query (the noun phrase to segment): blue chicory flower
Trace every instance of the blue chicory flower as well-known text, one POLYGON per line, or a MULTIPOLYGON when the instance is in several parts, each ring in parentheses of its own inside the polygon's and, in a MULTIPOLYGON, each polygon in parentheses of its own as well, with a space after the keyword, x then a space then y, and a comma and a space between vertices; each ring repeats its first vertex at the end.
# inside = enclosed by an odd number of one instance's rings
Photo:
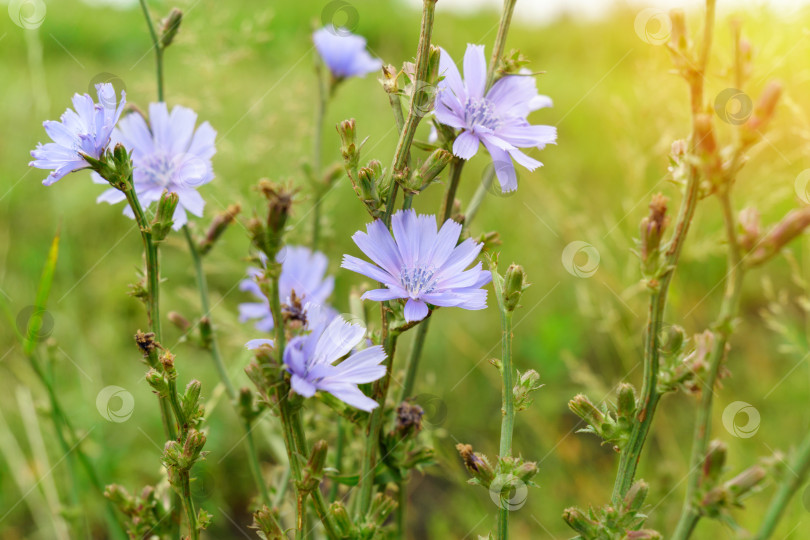
POLYGON ((320 56, 334 77, 339 79, 357 76, 362 77, 369 73, 380 70, 382 66, 382 61, 371 56, 366 49, 366 39, 361 36, 352 34, 345 29, 328 25, 314 32, 313 37, 314 44, 320 56))
POLYGON ((342 267, 361 274, 384 284, 386 288, 367 291, 361 298, 377 301, 407 299, 404 310, 405 320, 409 322, 422 320, 430 312, 427 304, 476 310, 486 308, 486 290, 481 288, 491 280, 490 271, 483 271, 480 261, 474 268, 464 270, 479 255, 482 245, 469 238, 457 246, 462 226, 454 221, 448 219, 437 233, 436 217, 431 215, 417 215, 413 209, 396 212, 392 219, 393 238, 382 221, 377 220, 367 225, 367 234, 359 231, 351 237, 356 244, 376 265, 349 255, 344 255, 342 267))
POLYGON ((42 169, 53 169, 42 184, 51 185, 71 172, 82 169, 89 166, 81 154, 85 154, 95 159, 100 159, 111 142, 111 136, 126 103, 125 92, 121 91, 121 99, 116 106, 115 91, 111 83, 96 84, 96 88, 99 103, 95 103, 89 94, 74 94, 72 101, 75 110, 68 108, 58 121, 46 121, 42 124, 53 142, 38 145, 31 153, 34 159, 28 165, 42 169))
MULTIPOLYGON (((211 181, 214 177, 211 159, 216 151, 215 144, 216 132, 206 120, 195 129, 197 114, 191 109, 175 105, 170 114, 164 102, 149 104, 149 125, 140 113, 132 113, 124 117, 112 134, 112 142, 121 143, 131 152, 134 167, 133 178, 136 194, 144 207, 159 200, 164 189, 178 194, 179 201, 174 216, 173 228, 177 230, 187 222, 187 211, 201 218, 205 202, 196 188, 211 181)), ((123 201, 126 197, 120 190, 112 188, 99 195, 97 202, 106 202, 113 204, 123 201)), ((94 172, 93 178, 96 183, 108 183, 94 172)), ((123 212, 130 217, 135 217, 128 205, 123 212)))
MULTIPOLYGON (((325 275, 328 265, 328 258, 321 252, 312 252, 309 248, 301 246, 285 246, 277 256, 277 261, 282 264, 279 286, 280 300, 282 304, 291 304, 293 291, 304 307, 304 314, 310 315, 309 306, 317 305, 327 312, 325 316, 334 315, 334 311, 326 305, 326 301, 333 291, 334 285, 334 277, 325 275)), ((240 290, 249 292, 261 301, 239 304, 239 321, 244 322, 253 319, 258 319, 254 328, 264 332, 271 332, 274 327, 274 321, 268 300, 253 277, 264 272, 258 268, 252 267, 248 269, 249 278, 240 282, 240 290)), ((264 255, 259 255, 263 265, 267 259, 264 255)), ((308 320, 314 317, 308 316, 308 320)))
POLYGON ((440 75, 444 77, 440 82, 435 107, 436 118, 440 123, 461 130, 453 145, 453 154, 467 161, 476 154, 481 143, 492 157, 497 177, 504 193, 517 190, 517 178, 512 159, 532 172, 543 163, 525 154, 518 149, 535 147, 542 150, 545 145, 556 141, 556 128, 552 126, 532 125, 526 120, 529 113, 540 108, 551 106, 551 100, 546 96, 539 95, 533 78, 528 75, 508 75, 501 78, 484 95, 487 68, 483 46, 469 44, 464 57, 464 81, 449 54, 442 49, 440 59, 440 75))
MULTIPOLYGON (((377 402, 364 394, 356 385, 373 382, 385 375, 386 369, 382 362, 387 358, 382 346, 373 346, 351 353, 364 340, 365 328, 359 324, 350 324, 339 315, 332 318, 330 322, 322 321, 313 327, 309 334, 293 337, 287 345, 284 352, 284 367, 291 375, 291 386, 293 391, 305 397, 311 397, 319 390, 328 392, 349 405, 365 411, 370 411, 378 406, 377 402), (345 355, 350 355, 340 363, 335 363, 345 355)), ((250 350, 265 345, 272 345, 272 340, 253 340, 246 345, 250 350)))

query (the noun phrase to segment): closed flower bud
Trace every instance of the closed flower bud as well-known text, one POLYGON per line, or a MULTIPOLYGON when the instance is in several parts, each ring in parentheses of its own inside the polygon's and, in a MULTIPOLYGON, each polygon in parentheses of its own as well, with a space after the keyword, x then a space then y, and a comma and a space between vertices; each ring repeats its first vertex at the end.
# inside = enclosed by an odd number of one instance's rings
POLYGON ((353 537, 354 525, 352 520, 344 504, 339 501, 330 504, 329 511, 339 532, 341 537, 346 538, 353 537))
POLYGON ((667 208, 668 199, 660 193, 653 197, 649 206, 650 212, 641 222, 640 238, 641 258, 645 266, 645 270, 649 271, 653 270, 656 262, 663 233, 668 223, 667 208))
POLYGON ((268 201, 268 211, 267 226, 270 233, 278 234, 282 232, 288 220, 293 200, 294 192, 287 189, 282 185, 273 183, 267 180, 261 180, 259 183, 259 189, 268 201))
POLYGON ((358 148, 356 144, 356 127, 354 119, 349 119, 341 122, 336 126, 341 140, 341 146, 340 150, 343 157, 347 164, 347 167, 356 168, 359 158, 358 148))
POLYGON ((777 81, 770 81, 763 91, 753 113, 744 126, 745 130, 744 141, 748 143, 753 143, 761 137, 761 132, 767 128, 774 115, 777 104, 782 92, 782 84, 777 81))
POLYGON ((191 328, 191 324, 180 312, 172 311, 167 314, 167 319, 179 329, 183 332, 187 331, 191 328))
POLYGON ((569 409, 591 426, 601 426, 605 420, 604 414, 594 406, 592 402, 584 394, 579 394, 569 401, 569 409))
POLYGON ((760 225, 760 215, 757 208, 749 207, 742 210, 739 214, 739 224, 741 232, 738 237, 738 243, 744 250, 749 251, 757 244, 762 233, 760 225))
POLYGON ((203 448, 206 442, 206 437, 204 433, 194 429, 190 429, 183 446, 182 454, 185 461, 184 468, 190 468, 201 456, 203 448))
POLYGON ((631 531, 627 531, 625 538, 627 540, 660 540, 663 538, 660 533, 654 530, 650 529, 640 529, 642 530, 631 531))
POLYGON ((113 166, 114 164, 116 174, 120 180, 128 180, 131 176, 132 168, 131 155, 123 144, 117 143, 114 148, 112 153, 113 157, 113 166))
POLYGON ((184 415, 187 421, 195 419, 198 415, 199 407, 199 401, 201 390, 201 383, 197 380, 193 380, 189 382, 181 399, 184 415))
POLYGON ((298 486, 300 491, 308 494, 319 487, 323 473, 323 468, 325 463, 328 450, 328 443, 324 440, 320 440, 314 444, 309 458, 304 470, 304 474, 302 479, 298 486))
POLYGON ((169 392, 167 384, 163 374, 152 368, 150 368, 146 374, 146 381, 152 388, 154 392, 161 396, 167 396, 169 392))
POLYGON ((717 149, 717 145, 714 135, 711 115, 704 113, 699 113, 694 116, 694 128, 696 141, 692 141, 698 149, 705 153, 710 155, 715 153, 717 149))
POLYGON ((751 253, 747 261, 750 266, 755 266, 763 263, 775 255, 791 241, 801 234, 810 224, 810 206, 789 212, 765 237, 759 244, 757 248, 751 253))
POLYGON ((618 391, 617 408, 617 413, 620 417, 627 418, 634 416, 636 408, 636 393, 632 384, 627 383, 623 383, 619 385, 618 391))
POLYGON ((182 457, 182 448, 178 442, 174 440, 169 440, 165 444, 162 458, 167 467, 176 467, 181 463, 182 457))
POLYGON ((158 203, 156 215, 151 227, 152 232, 152 236, 155 241, 161 241, 166 237, 171 229, 174 222, 173 217, 179 201, 179 197, 177 193, 171 192, 164 190, 158 203))
POLYGON ((377 527, 382 527, 386 519, 397 506, 397 502, 395 500, 383 493, 377 493, 371 503, 369 515, 377 527))
POLYGON ((389 94, 396 94, 398 91, 398 72, 393 65, 388 64, 382 67, 382 76, 379 80, 382 85, 385 92, 389 94))
POLYGON ((464 444, 458 443, 456 447, 468 471, 473 477, 476 482, 485 487, 488 488, 495 476, 494 470, 489 463, 486 457, 482 454, 474 452, 472 446, 468 444, 464 444))
POLYGON ((160 26, 160 42, 162 47, 168 47, 173 41, 179 29, 183 15, 181 10, 177 8, 173 8, 167 17, 162 20, 160 26))
POLYGON ((160 358, 160 362, 168 379, 171 380, 176 380, 177 374, 175 369, 174 362, 175 356, 171 353, 169 351, 165 351, 163 355, 162 354, 160 358))
POLYGON ((104 494, 105 498, 109 499, 115 506, 122 507, 131 503, 133 498, 127 491, 126 489, 119 485, 115 484, 112 484, 105 487, 104 494))
POLYGON ((523 462, 513 470, 513 474, 519 478, 523 483, 527 483, 539 472, 539 468, 535 462, 523 462))
POLYGON ((685 332, 682 327, 675 325, 671 325, 661 330, 659 337, 659 348, 663 354, 668 355, 676 354, 681 348, 685 339, 685 332))
POLYGON ((208 253, 215 243, 222 235, 228 227, 236 221, 236 217, 241 211, 241 207, 238 203, 229 206, 226 210, 217 214, 214 218, 204 238, 198 248, 200 253, 204 255, 208 253))
POLYGON ((254 408, 252 391, 247 387, 242 387, 239 392, 238 399, 238 408, 240 416, 248 422, 250 422, 254 419, 256 412, 254 408))
POLYGON ((507 269, 504 278, 503 288, 504 302, 504 308, 508 311, 514 311, 517 306, 523 291, 528 287, 526 280, 526 276, 522 266, 513 264, 507 269))
POLYGON ((278 522, 278 510, 269 508, 265 505, 253 514, 253 521, 251 528, 261 531, 267 540, 285 538, 285 534, 278 522))
POLYGON ((377 182, 380 177, 376 174, 374 170, 368 167, 363 167, 358 172, 358 183, 362 199, 369 202, 377 200, 377 189, 376 191, 377 182))
POLYGON ((639 480, 631 486, 624 498, 624 512, 633 514, 638 513, 641 509, 648 493, 649 487, 645 481, 639 480))
POLYGON ((760 466, 754 466, 745 470, 724 484, 725 488, 731 495, 733 500, 737 500, 747 494, 761 484, 764 480, 767 474, 764 468, 760 466))
POLYGON ((670 40, 670 46, 682 56, 686 57, 688 50, 688 35, 685 14, 682 9, 674 9, 669 12, 669 18, 671 23, 670 40))
POLYGON ((723 472, 725 465, 727 453, 727 446, 719 441, 715 440, 710 443, 703 465, 703 478, 702 482, 710 487, 715 484, 723 472))
POLYGON ((563 514, 563 518, 570 527, 584 538, 596 538, 599 531, 598 522, 589 519, 579 508, 571 507, 564 510, 563 514))
POLYGON ((518 374, 517 382, 513 388, 513 397, 515 404, 515 410, 520 411, 524 410, 533 403, 530 394, 544 385, 539 384, 540 375, 534 369, 518 374))
POLYGON ((420 191, 426 188, 429 184, 433 182, 436 178, 453 159, 453 155, 445 149, 436 149, 413 175, 413 182, 412 189, 416 191, 420 191))

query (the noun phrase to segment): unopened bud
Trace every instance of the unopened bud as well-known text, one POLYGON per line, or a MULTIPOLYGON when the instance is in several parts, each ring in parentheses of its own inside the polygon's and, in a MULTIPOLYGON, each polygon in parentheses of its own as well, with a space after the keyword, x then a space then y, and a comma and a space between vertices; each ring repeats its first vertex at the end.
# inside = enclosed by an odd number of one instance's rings
POLYGON ((648 493, 649 487, 645 481, 641 480, 635 482, 628 491, 623 500, 625 512, 628 513, 634 514, 640 511, 648 493))
POLYGON ((204 255, 208 253, 215 243, 222 235, 228 227, 236 221, 236 217, 241 211, 241 207, 238 203, 229 206, 226 210, 217 214, 212 221, 210 226, 204 238, 198 248, 200 253, 204 255))
POLYGON ((188 434, 185 442, 183 446, 183 456, 186 461, 184 468, 190 468, 202 454, 202 449, 206 442, 206 437, 204 433, 191 428, 188 434))
POLYGON ((521 265, 511 264, 507 270, 504 277, 503 289, 504 301, 504 307, 506 311, 514 311, 518 305, 521 296, 524 290, 529 286, 526 281, 526 275, 521 265))
POLYGON ((369 510, 369 515, 377 527, 381 527, 389 515, 396 509, 397 505, 396 501, 384 493, 379 492, 375 495, 371 503, 371 506, 369 510))
POLYGON ((583 394, 578 394, 568 404, 570 410, 591 426, 600 426, 605 422, 605 417, 603 413, 593 405, 593 403, 583 394))
POLYGON ((341 141, 341 146, 340 150, 344 160, 348 168, 356 168, 359 158, 358 148, 356 142, 356 127, 354 119, 348 119, 337 124, 337 128, 341 141))
POLYGON ((739 245, 746 251, 750 251, 758 242, 761 235, 760 218, 759 211, 755 208, 749 207, 742 210, 739 214, 739 224, 741 232, 738 238, 739 245))
POLYGON ((719 441, 715 440, 710 443, 703 465, 703 483, 709 486, 714 485, 720 477, 724 469, 727 455, 727 446, 719 441))
POLYGON ((518 375, 517 381, 513 388, 513 397, 515 404, 515 410, 520 411, 524 410, 532 404, 531 393, 543 386, 539 382, 540 376, 535 370, 531 369, 518 375))
POLYGON ((268 540, 286 538, 285 534, 278 522, 279 515, 277 509, 271 510, 268 506, 264 505, 260 509, 253 514, 253 522, 251 528, 261 531, 268 540))
POLYGON ((382 77, 378 80, 382 85, 385 92, 389 94, 396 94, 398 91, 398 72, 393 65, 388 64, 382 67, 382 77))
POLYGON ((677 325, 670 325, 661 330, 659 338, 659 349, 666 355, 672 355, 680 351, 686 337, 683 328, 677 325))
POLYGON ((174 365, 175 356, 171 353, 169 351, 165 351, 163 355, 162 354, 160 358, 160 362, 168 379, 171 380, 176 380, 177 374, 174 365))
POLYGON ((754 466, 745 470, 730 480, 725 483, 725 487, 735 500, 747 494, 761 484, 767 476, 766 470, 760 466, 754 466))
POLYGON ((146 374, 146 381, 152 388, 155 393, 161 396, 167 396, 169 392, 167 384, 163 374, 152 368, 150 368, 146 374))
POLYGON ((599 531, 598 522, 591 520, 579 509, 574 507, 571 507, 564 510, 563 514, 563 518, 570 527, 584 538, 596 538, 599 531))
POLYGON ((358 172, 358 182, 361 196, 364 201, 373 201, 377 200, 377 183, 380 177, 375 171, 375 170, 369 167, 363 167, 358 172))
POLYGON ((151 227, 153 240, 158 242, 163 240, 168 234, 174 223, 174 214, 179 202, 179 197, 177 193, 171 192, 164 190, 158 203, 156 215, 151 227))
POLYGON ((810 224, 810 206, 791 211, 771 230, 752 253, 747 261, 750 266, 755 266, 761 264, 769 259, 776 254, 791 241, 801 234, 810 224))
POLYGON ((714 135, 711 115, 704 113, 699 113, 694 116, 694 135, 696 139, 693 143, 699 149, 705 153, 710 155, 716 153, 717 145, 714 135))
POLYGON ((340 534, 340 537, 345 538, 351 537, 354 530, 354 524, 344 504, 339 501, 330 504, 329 511, 340 534))
POLYGON ((191 380, 188 384, 182 397, 182 406, 185 418, 187 422, 198 417, 199 409, 200 409, 199 400, 201 392, 201 383, 197 380, 191 380))
POLYGON ((649 206, 650 212, 641 222, 640 238, 641 258, 647 271, 651 271, 657 261, 657 257, 661 240, 665 229, 668 223, 667 208, 668 199, 660 193, 653 197, 649 206))
POLYGON ((746 138, 746 142, 753 142, 761 136, 761 132, 767 128, 767 126, 773 118, 777 104, 782 92, 782 84, 777 81, 771 81, 764 89, 756 106, 753 114, 745 124, 746 138))
POLYGON ((627 532, 624 538, 627 540, 662 540, 662 535, 657 531, 650 529, 641 529, 634 531, 627 531, 627 532))
POLYGON ((179 329, 183 332, 187 332, 191 328, 191 324, 181 313, 174 311, 172 311, 167 314, 167 319, 179 329))
POLYGON ((456 448, 460 455, 467 470, 480 485, 488 488, 495 476, 493 469, 484 455, 473 451, 472 445, 458 443, 456 448))
POLYGON ((416 191, 420 191, 426 188, 429 184, 433 182, 437 177, 453 159, 453 154, 443 149, 436 149, 414 174, 412 188, 416 191))
POLYGON ((310 456, 304 470, 304 476, 299 485, 299 489, 303 492, 308 493, 319 487, 323 474, 323 468, 325 464, 328 450, 328 443, 324 440, 319 440, 313 445, 310 456))
POLYGON ((173 41, 179 29, 183 15, 181 10, 177 8, 173 8, 167 17, 162 20, 160 26, 160 41, 163 48, 168 47, 173 41))
POLYGON ((634 416, 636 408, 636 393, 632 384, 626 383, 620 384, 618 389, 617 410, 618 416, 625 418, 630 418, 634 416))
POLYGON ((517 467, 513 470, 513 474, 519 478, 523 483, 527 483, 539 472, 539 468, 536 462, 524 462, 517 467))

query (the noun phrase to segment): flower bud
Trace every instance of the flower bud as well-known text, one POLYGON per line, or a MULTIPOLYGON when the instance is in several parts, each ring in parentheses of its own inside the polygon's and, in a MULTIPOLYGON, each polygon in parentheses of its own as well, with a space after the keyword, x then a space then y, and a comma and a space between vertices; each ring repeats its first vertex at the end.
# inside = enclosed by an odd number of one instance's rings
POLYGON ((168 16, 161 21, 160 28, 160 43, 163 48, 168 47, 173 41, 179 29, 183 15, 181 10, 173 7, 168 16))
POLYGON ((335 524, 342 538, 347 538, 354 537, 353 533, 354 531, 354 524, 344 504, 340 501, 337 501, 330 504, 329 511, 333 518, 335 524))
POLYGON ((635 482, 628 491, 623 500, 625 513, 637 514, 641 509, 648 493, 649 487, 645 481, 641 480, 635 482))
POLYGON ((325 463, 328 450, 328 443, 324 440, 319 440, 314 444, 309 458, 304 470, 304 474, 303 478, 299 484, 299 490, 305 493, 310 493, 319 486, 323 475, 323 468, 325 463))
POLYGON ((675 325, 671 325, 661 330, 659 337, 659 348, 662 353, 666 355, 672 355, 677 353, 681 349, 685 339, 685 332, 682 327, 675 325))
POLYGON ((513 397, 515 404, 515 410, 520 411, 524 410, 530 406, 532 402, 530 394, 544 385, 539 384, 540 375, 535 370, 531 369, 521 374, 522 373, 518 373, 517 381, 513 388, 513 397))
MULTIPOLYGON (((112 159, 116 174, 119 180, 123 181, 131 178, 132 168, 131 155, 123 144, 117 143, 114 148, 112 154, 112 159)), ((111 179, 104 177, 109 180, 111 179)))
POLYGON ((167 319, 173 324, 180 330, 185 333, 191 328, 191 324, 180 312, 172 311, 167 314, 167 319))
POLYGON ((415 191, 420 191, 426 188, 429 184, 433 182, 436 178, 453 159, 453 154, 441 148, 435 150, 422 165, 419 169, 416 170, 413 176, 411 188, 415 191))
POLYGON ((382 77, 378 80, 382 85, 385 92, 389 94, 395 94, 399 91, 398 86, 398 73, 396 69, 393 65, 388 64, 382 67, 382 77))
POLYGON ((174 362, 175 356, 168 351, 163 352, 165 353, 160 357, 160 362, 169 381, 176 380, 177 374, 175 369, 174 362))
POLYGON ((228 227, 236 221, 236 217, 241 211, 241 207, 238 203, 229 206, 226 210, 217 214, 212 221, 204 239, 200 243, 198 249, 203 256, 208 253, 215 243, 222 235, 228 227))
POLYGON ((186 421, 189 422, 197 418, 200 410, 199 400, 201 392, 201 383, 197 380, 193 380, 189 382, 181 399, 183 411, 186 421))
POLYGON ((341 140, 341 146, 340 150, 347 167, 351 169, 355 169, 359 160, 359 150, 356 144, 356 127, 354 119, 349 119, 341 122, 336 126, 341 140))
POLYGON ((206 440, 205 434, 195 429, 190 429, 183 446, 182 455, 182 468, 189 469, 198 459, 202 454, 202 448, 204 447, 206 440))
POLYGON ((178 442, 174 440, 170 440, 165 443, 162 458, 163 461, 167 467, 178 467, 182 460, 182 448, 178 442))
POLYGON ((513 474, 519 478, 523 483, 528 483, 539 472, 539 468, 536 462, 523 462, 513 470, 513 474))
POLYGON ((163 374, 151 367, 146 374, 146 381, 152 388, 154 392, 160 396, 167 396, 169 393, 169 389, 163 374))
POLYGON ((757 208, 749 207, 742 210, 739 214, 739 224, 741 232, 738 237, 738 244, 746 251, 750 251, 757 243, 762 233, 760 223, 760 215, 757 208))
POLYGON ((670 46, 682 56, 686 57, 688 50, 688 35, 685 14, 682 9, 674 9, 669 12, 669 18, 671 23, 670 40, 670 46))
POLYGON ((526 282, 526 275, 521 265, 511 264, 507 270, 504 277, 503 289, 504 301, 504 307, 506 311, 514 311, 517 306, 523 291, 529 286, 526 282))
POLYGON ((364 201, 376 201, 378 197, 376 189, 377 181, 381 178, 380 175, 376 174, 375 170, 369 167, 363 167, 358 172, 358 182, 360 191, 360 195, 364 201))
POLYGON ((782 84, 777 81, 770 81, 763 91, 753 113, 744 126, 745 133, 743 137, 744 142, 749 143, 755 142, 761 137, 761 133, 765 130, 775 114, 775 109, 782 92, 782 84))
POLYGON ((772 230, 768 232, 764 239, 760 242, 758 247, 751 253, 747 261, 750 266, 755 266, 763 263, 775 255, 791 241, 802 233, 810 224, 810 206, 789 212, 772 230))
POLYGON ((662 535, 658 532, 654 530, 650 529, 641 529, 634 531, 627 531, 624 538, 627 540, 662 540, 662 535))
POLYGON ((708 113, 699 113, 694 116, 694 135, 696 139, 693 143, 695 147, 707 154, 711 155, 716 152, 717 146, 713 131, 712 118, 708 113))
POLYGON ((397 503, 390 497, 383 493, 377 493, 372 500, 370 509, 369 510, 369 515, 373 521, 374 525, 378 528, 383 526, 386 519, 397 506, 397 503))
POLYGON ((164 190, 158 203, 155 219, 153 220, 151 228, 154 241, 158 242, 163 240, 168 234, 171 229, 174 222, 173 217, 179 201, 179 196, 175 193, 164 190))
POLYGON ((710 443, 703 465, 703 476, 702 483, 708 486, 714 485, 720 477, 724 469, 727 455, 727 448, 725 444, 719 441, 715 440, 710 443))
POLYGON ((640 235, 641 258, 647 272, 653 271, 658 256, 660 243, 665 229, 668 223, 667 208, 668 199, 659 193, 653 197, 649 207, 651 213, 642 220, 640 235))
POLYGON ((745 470, 724 484, 725 487, 735 501, 746 495, 762 483, 767 475, 765 469, 760 466, 754 466, 745 470))
POLYGON ((636 408, 636 393, 632 384, 627 383, 623 383, 619 385, 618 391, 617 408, 617 413, 619 417, 628 418, 628 419, 634 416, 636 408))
POLYGON ((570 527, 584 538, 596 538, 599 531, 598 524, 599 523, 590 519, 580 510, 574 507, 571 507, 564 510, 563 514, 563 518, 570 527))
POLYGON ((601 426, 605 420, 604 414, 594 406, 592 402, 584 394, 578 394, 568 404, 571 411, 582 419, 588 424, 592 426, 601 426))
POLYGON ((286 537, 284 532, 278 522, 278 509, 272 510, 265 505, 253 514, 253 521, 251 528, 257 529, 263 533, 265 538, 270 539, 277 539, 286 537))
POLYGON ((239 390, 238 401, 238 410, 241 417, 249 423, 255 418, 256 412, 254 408, 252 391, 247 387, 243 387, 239 390))
POLYGON ((488 488, 495 476, 494 470, 489 463, 486 457, 482 454, 474 452, 471 445, 459 443, 456 447, 468 471, 473 477, 475 482, 487 488, 488 488))

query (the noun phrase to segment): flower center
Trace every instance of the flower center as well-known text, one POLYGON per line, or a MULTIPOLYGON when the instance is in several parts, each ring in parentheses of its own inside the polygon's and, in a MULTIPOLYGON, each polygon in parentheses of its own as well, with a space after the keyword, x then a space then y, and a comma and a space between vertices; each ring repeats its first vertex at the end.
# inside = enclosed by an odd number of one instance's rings
POLYGON ((145 181, 158 186, 167 187, 173 182, 177 171, 177 167, 174 159, 163 153, 154 153, 141 160, 140 169, 145 181))
POLYGON ((492 130, 497 130, 501 123, 500 119, 497 115, 489 102, 486 98, 468 98, 465 104, 465 121, 467 125, 473 128, 476 126, 482 126, 492 130))
POLYGON ((420 267, 412 268, 402 267, 400 274, 400 280, 402 285, 406 290, 411 298, 416 299, 422 295, 430 293, 435 289, 436 281, 434 280, 435 268, 431 267, 420 267))

